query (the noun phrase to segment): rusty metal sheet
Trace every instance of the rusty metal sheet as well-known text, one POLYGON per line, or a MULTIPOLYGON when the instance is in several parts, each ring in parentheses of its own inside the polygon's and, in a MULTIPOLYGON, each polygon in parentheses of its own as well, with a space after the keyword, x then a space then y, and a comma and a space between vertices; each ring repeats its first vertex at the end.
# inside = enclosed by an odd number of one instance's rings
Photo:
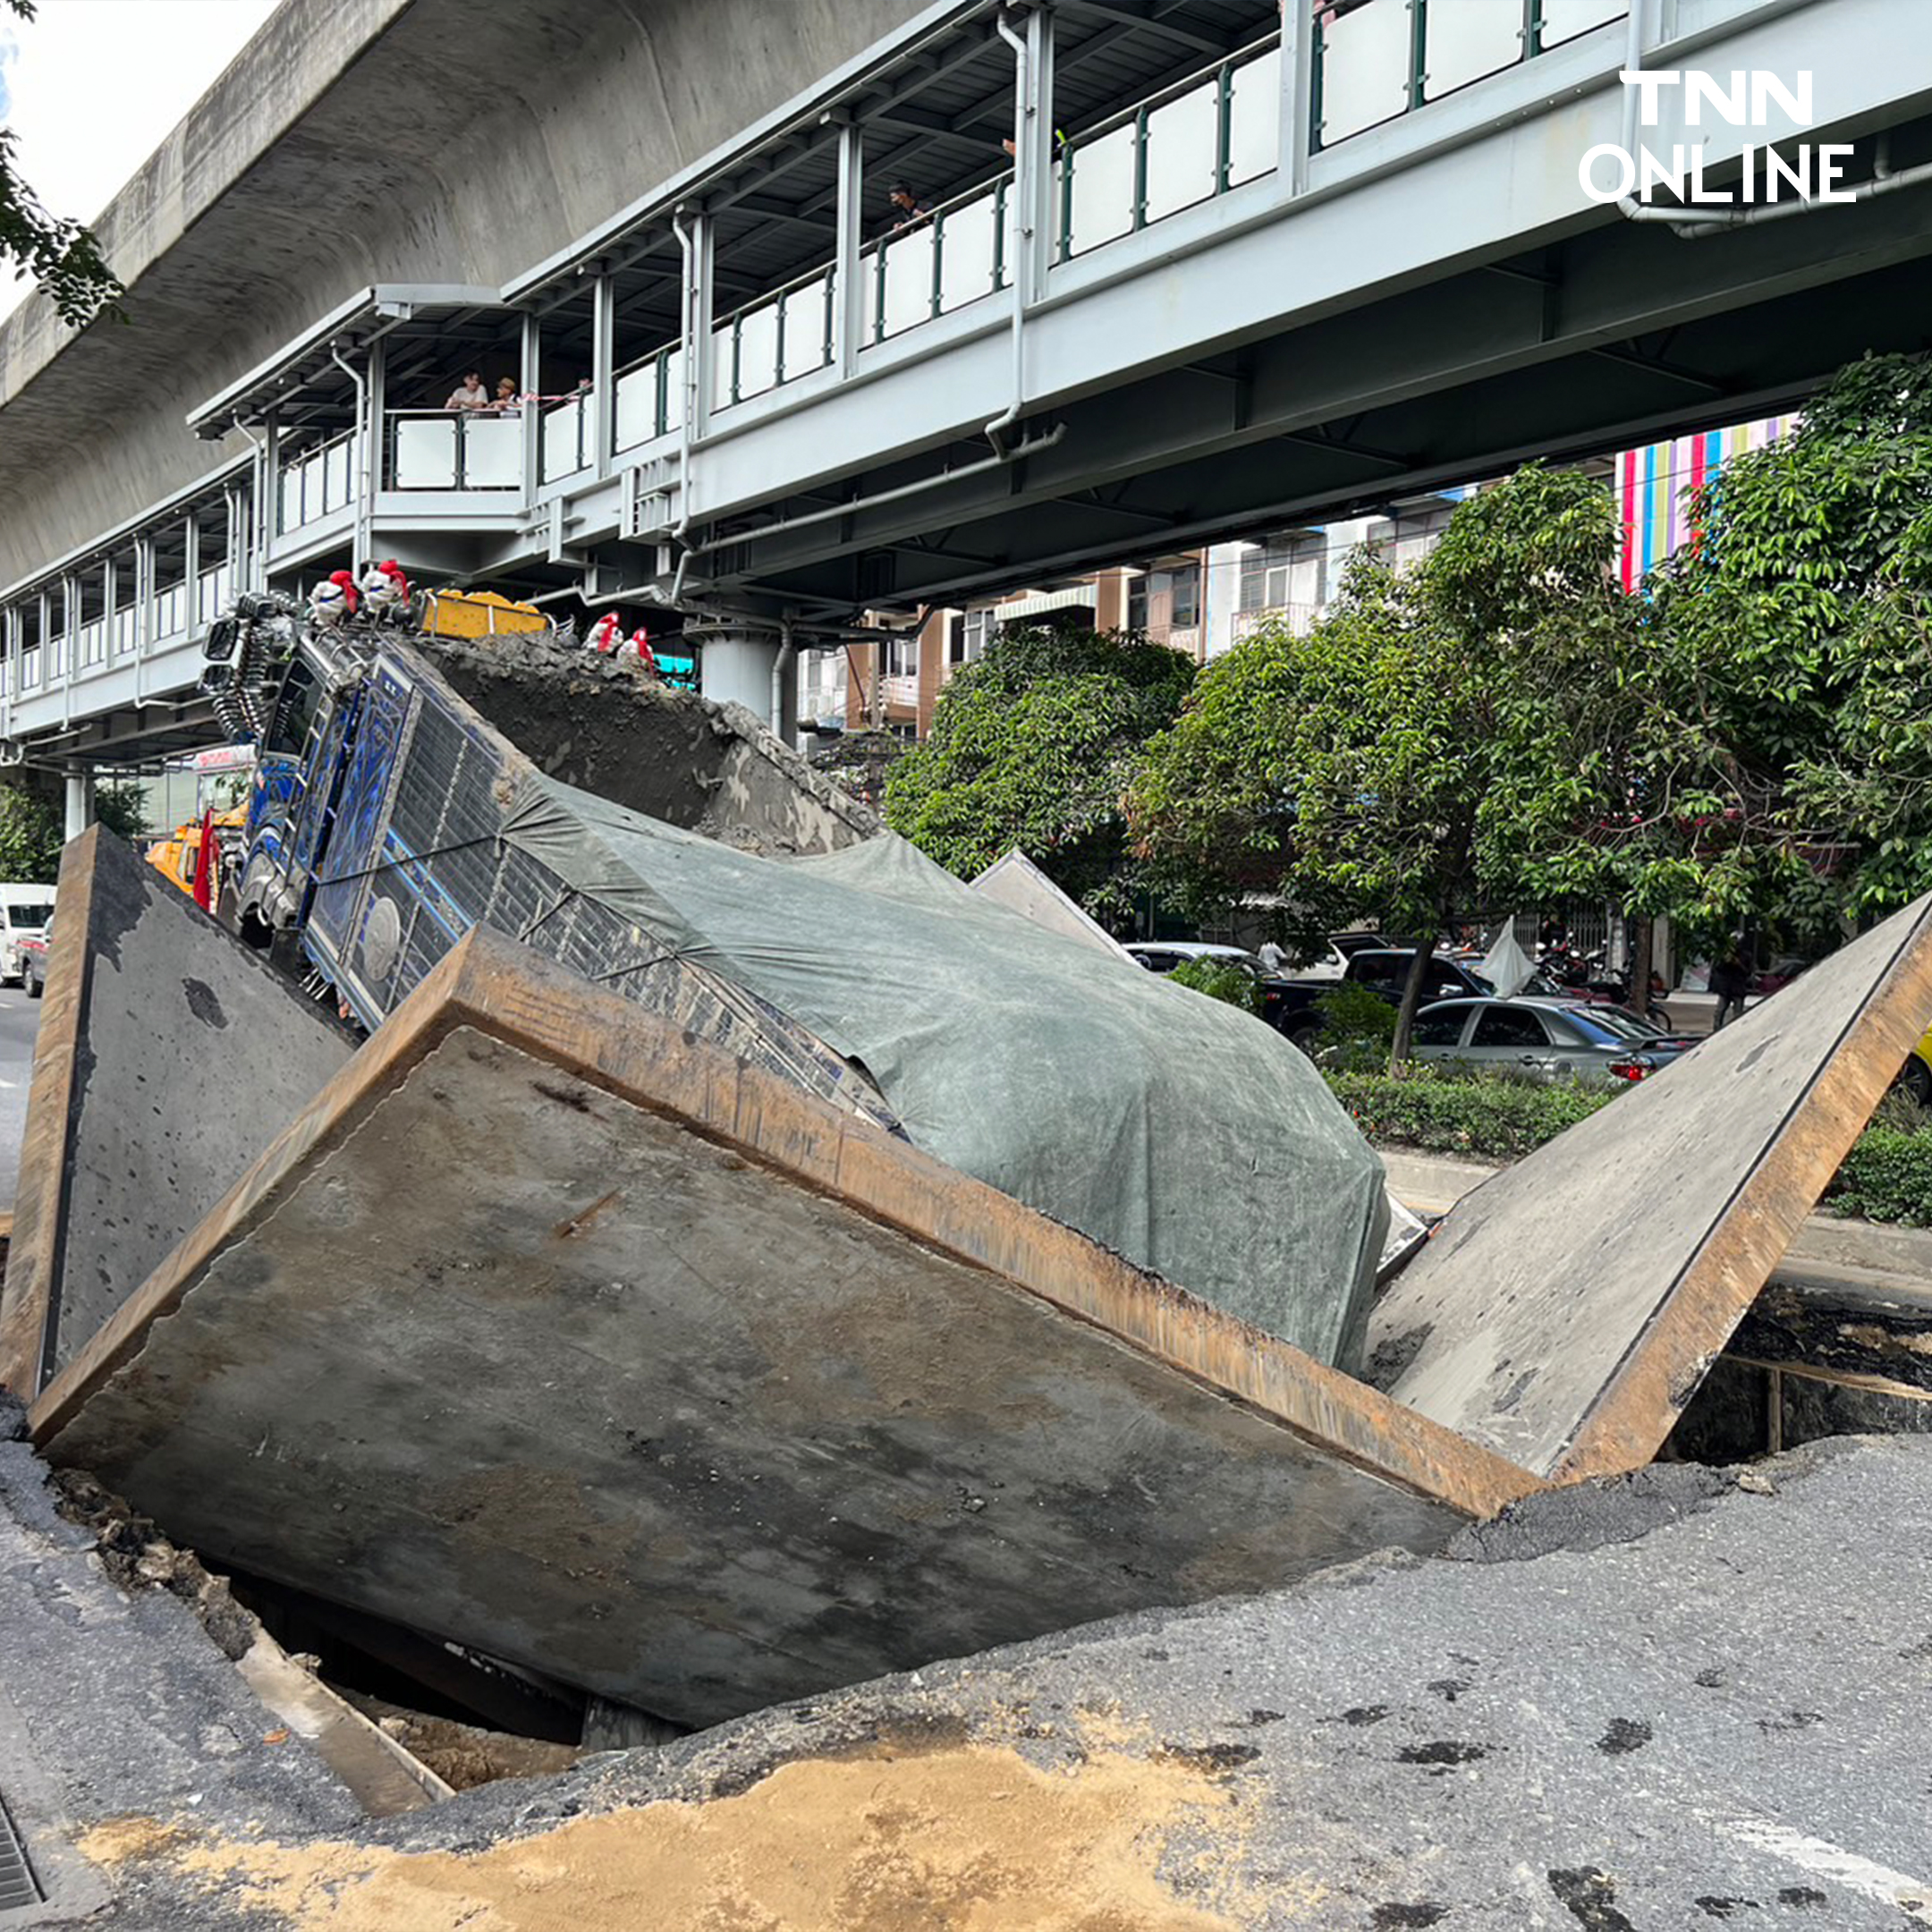
POLYGON ((1531 1478, 855 1117, 724 1055, 495 935, 478 931, 450 956, 33 1410, 35 1433, 55 1461, 84 1465, 216 1560, 486 1649, 688 1724, 1130 1608, 1266 1588, 1381 1546, 1433 1548, 1461 1521, 1538 1487, 1531 1478))
POLYGON ((1875 928, 1640 1087, 1466 1196, 1372 1314, 1370 1375, 1399 1400, 1483 1446, 1555 1481, 1629 1470, 1649 1462, 1876 1108, 1910 1048, 1932 1021, 1932 903, 1926 900, 1875 928))
POLYGON ((119 840, 95 827, 65 851, 22 1151, 14 1237, 0 1305, 0 1380, 28 1397, 73 1355, 352 1055, 351 1036, 119 840))

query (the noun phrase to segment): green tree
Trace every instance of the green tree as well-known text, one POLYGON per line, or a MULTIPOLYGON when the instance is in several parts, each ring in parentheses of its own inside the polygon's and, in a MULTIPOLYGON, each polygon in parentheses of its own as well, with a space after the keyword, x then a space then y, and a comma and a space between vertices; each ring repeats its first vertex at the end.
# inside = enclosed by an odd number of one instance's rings
POLYGON ((1025 629, 1001 634, 977 662, 957 670, 937 700, 930 736, 890 767, 885 812, 889 824, 950 870, 970 878, 1017 845, 1092 915, 1105 919, 1127 913, 1143 887, 1139 869, 1128 849, 1123 797, 1148 741, 1174 719, 1195 676, 1191 659, 1132 635, 1025 629))
POLYGON ((1178 723, 1152 744, 1128 801, 1137 846, 1169 892, 1201 915, 1246 892, 1277 893, 1287 904, 1286 936, 1309 950, 1333 927, 1367 919, 1418 945, 1391 1048, 1391 1065, 1405 1060, 1428 953, 1456 905, 1608 890, 1640 843, 1629 807, 1674 740, 1643 704, 1645 640, 1607 571, 1618 538, 1614 505, 1602 488, 1579 475, 1531 468, 1461 506, 1434 552, 1402 574, 1368 551, 1352 558, 1338 601, 1309 636, 1265 626, 1206 670, 1178 723))
POLYGON ((138 843, 148 835, 147 796, 144 787, 133 783, 111 783, 101 786, 96 793, 95 818, 107 831, 131 843, 138 843))
MULTIPOLYGON (((80 328, 105 309, 120 316, 118 302, 125 289, 106 264, 95 236, 80 222, 50 215, 19 174, 15 163, 17 138, 10 129, 0 128, 0 257, 11 261, 18 271, 30 274, 52 301, 60 318, 71 326, 80 328)), ((31 21, 35 16, 34 0, 0 0, 0 5, 21 21, 31 21)))
POLYGON ((51 884, 56 879, 63 841, 61 813, 42 795, 15 782, 0 783, 0 878, 14 883, 51 884))
POLYGON ((1872 358, 1844 369, 1812 401, 1797 429, 1762 450, 1733 459, 1690 504, 1697 539, 1651 578, 1652 629, 1673 682, 1673 699, 1712 748, 1676 852, 1658 852, 1657 890, 1708 934, 1758 919, 1828 931, 1841 913, 1860 917, 1892 910, 1932 888, 1932 357, 1872 358))

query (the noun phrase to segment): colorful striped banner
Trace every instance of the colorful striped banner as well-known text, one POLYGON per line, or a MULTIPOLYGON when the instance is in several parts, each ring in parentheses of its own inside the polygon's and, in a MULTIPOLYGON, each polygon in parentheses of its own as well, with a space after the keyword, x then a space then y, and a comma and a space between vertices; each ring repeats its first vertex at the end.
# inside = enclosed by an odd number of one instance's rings
POLYGON ((1681 438, 1624 453, 1616 463, 1614 479, 1623 535, 1618 579, 1627 591, 1638 590, 1646 576, 1695 538, 1689 508, 1694 494, 1717 475, 1725 462, 1743 453, 1763 447, 1786 432, 1797 419, 1793 415, 1780 417, 1681 438))

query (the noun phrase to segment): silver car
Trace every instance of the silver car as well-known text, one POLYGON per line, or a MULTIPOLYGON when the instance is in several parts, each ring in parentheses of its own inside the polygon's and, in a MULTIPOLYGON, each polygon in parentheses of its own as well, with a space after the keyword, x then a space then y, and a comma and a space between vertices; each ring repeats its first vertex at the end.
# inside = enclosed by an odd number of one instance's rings
POLYGON ((1418 1058, 1454 1062, 1540 1084, 1571 1080, 1600 1085, 1643 1080, 1682 1055, 1696 1042, 1665 1032, 1625 1008, 1558 998, 1521 996, 1512 998, 1449 1000, 1426 1007, 1416 1017, 1413 1048, 1418 1058))

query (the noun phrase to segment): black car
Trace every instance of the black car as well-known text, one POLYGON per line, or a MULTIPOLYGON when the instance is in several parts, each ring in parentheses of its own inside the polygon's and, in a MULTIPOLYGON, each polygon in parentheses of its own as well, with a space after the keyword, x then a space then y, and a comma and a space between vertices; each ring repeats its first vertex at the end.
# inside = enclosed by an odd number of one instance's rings
MULTIPOLYGON (((1372 948, 1357 951, 1350 957, 1345 978, 1399 1004, 1415 956, 1413 948, 1372 948)), ((1496 988, 1485 978, 1462 962, 1441 954, 1431 954, 1426 972, 1421 995, 1422 1005, 1453 998, 1493 996, 1496 988)))

